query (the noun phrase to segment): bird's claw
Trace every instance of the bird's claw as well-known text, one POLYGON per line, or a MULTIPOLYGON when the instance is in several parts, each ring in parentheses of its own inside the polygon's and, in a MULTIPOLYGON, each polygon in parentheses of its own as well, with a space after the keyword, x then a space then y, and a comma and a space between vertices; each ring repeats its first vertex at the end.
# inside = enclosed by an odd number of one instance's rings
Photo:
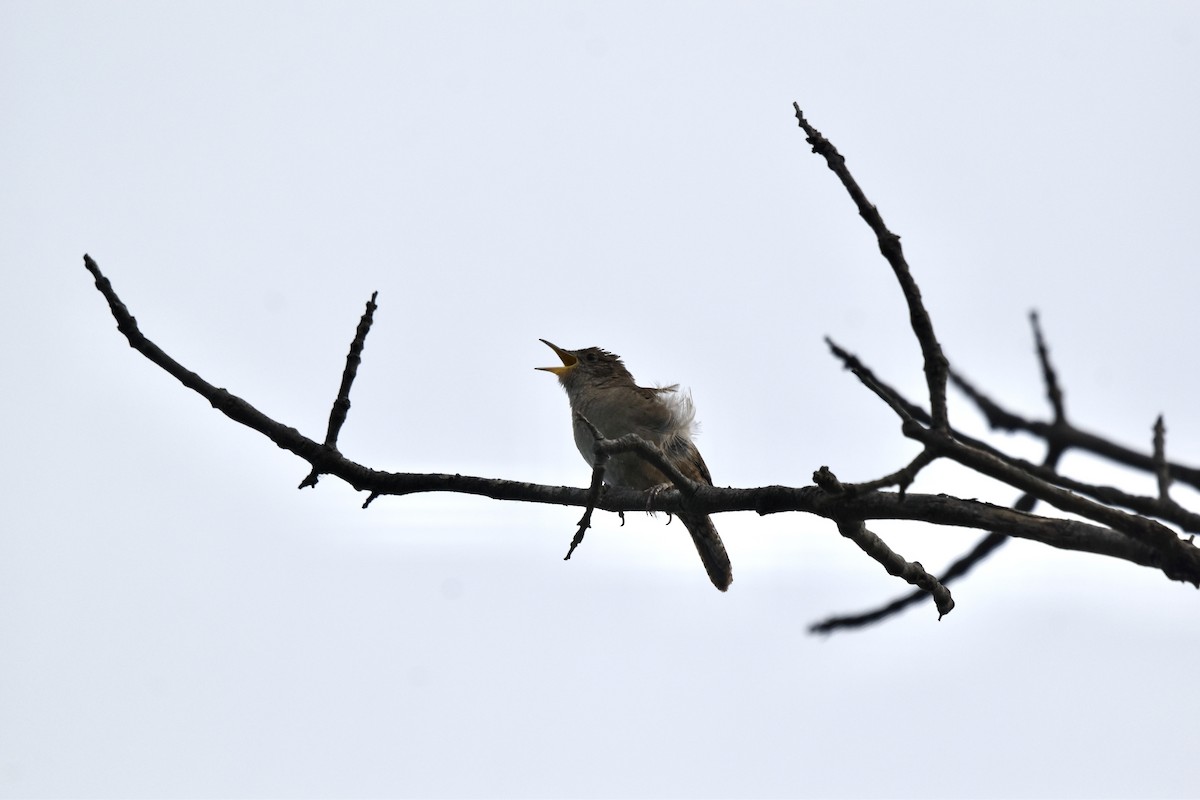
MULTIPOLYGON (((654 501, 662 491, 673 488, 671 484, 667 483, 663 483, 652 487, 648 491, 646 510, 647 514, 652 517, 656 517, 657 512, 651 508, 654 501)), ((668 511, 668 525, 672 516, 668 511)))

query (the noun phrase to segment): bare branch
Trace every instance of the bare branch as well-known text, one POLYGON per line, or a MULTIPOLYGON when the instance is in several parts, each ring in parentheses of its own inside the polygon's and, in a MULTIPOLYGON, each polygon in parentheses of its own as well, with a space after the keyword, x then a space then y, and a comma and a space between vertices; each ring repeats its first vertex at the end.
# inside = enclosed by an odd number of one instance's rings
POLYGON ((920 589, 872 613, 829 620, 813 628, 824 632, 885 617, 923 596, 932 596, 942 616, 955 606, 946 585, 982 561, 1011 535, 1063 549, 1094 553, 1161 570, 1169 578, 1200 586, 1200 549, 1151 517, 1178 524, 1184 530, 1200 530, 1200 516, 1183 508, 1168 497, 1170 482, 1178 479, 1200 488, 1200 470, 1170 463, 1165 456, 1165 431, 1161 416, 1156 424, 1153 455, 1138 454, 1068 424, 1063 395, 1035 312, 1030 317, 1053 422, 1032 422, 1005 410, 950 368, 896 234, 892 233, 850 173, 841 154, 804 117, 797 103, 794 114, 808 141, 842 183, 873 233, 901 288, 921 350, 930 410, 909 402, 852 355, 827 339, 831 351, 900 418, 902 433, 924 445, 908 465, 871 482, 844 485, 827 467, 817 471, 811 487, 768 486, 740 489, 701 485, 684 476, 655 446, 635 435, 606 440, 594 427, 593 477, 587 489, 451 474, 389 473, 371 469, 344 457, 336 443, 350 411, 350 394, 376 307, 373 293, 352 342, 323 443, 266 416, 240 397, 218 388, 181 365, 146 337, 90 256, 83 258, 129 344, 229 418, 256 431, 309 463, 311 471, 300 487, 315 485, 320 474, 334 475, 368 495, 364 507, 380 496, 432 492, 475 494, 501 500, 578 506, 584 509, 566 558, 581 544, 596 509, 618 512, 637 510, 709 514, 749 509, 761 514, 798 511, 834 520, 842 533, 883 566, 920 589), (950 566, 940 581, 915 562, 907 562, 866 527, 872 519, 904 519, 989 532, 971 552, 950 566), (907 491, 922 468, 943 457, 1023 491, 1015 510, 944 495, 911 495, 907 491), (949 421, 946 386, 951 379, 977 404, 993 428, 1027 431, 1047 441, 1045 463, 1032 465, 954 430, 949 421), (1159 483, 1158 498, 1142 497, 1073 480, 1056 472, 1059 459, 1072 446, 1154 473, 1159 483), (608 459, 617 453, 633 453, 666 475, 674 488, 644 492, 603 485, 608 459), (1039 499, 1092 522, 1030 514, 1039 499), (899 492, 881 491, 895 485, 899 492))
POLYGON ((974 449, 954 440, 950 435, 924 428, 914 422, 903 425, 904 434, 976 471, 990 476, 1029 493, 1061 510, 1092 519, 1139 541, 1147 543, 1161 554, 1156 564, 1170 577, 1185 574, 1194 549, 1191 545, 1183 541, 1171 530, 1152 520, 1128 514, 1092 501, 1052 485, 1014 467, 991 454, 974 449))
MULTIPOLYGON (((860 628, 879 622, 902 611, 910 606, 929 598, 930 594, 922 589, 908 593, 876 609, 858 614, 832 617, 810 626, 810 632, 829 633, 836 630, 860 628)), ((965 576, 999 549, 1011 537, 1002 533, 992 532, 980 540, 971 550, 951 564, 939 577, 942 584, 947 585, 965 576)), ((1016 511, 1031 512, 1038 501, 1033 495, 1023 494, 1013 506, 1016 511)), ((1051 470, 1055 469, 1062 454, 1061 450, 1049 449, 1042 465, 1051 470)))
MULTIPOLYGON (((901 578, 932 596, 939 612, 939 620, 954 608, 954 602, 950 593, 943 584, 923 569, 920 563, 907 561, 893 551, 876 535, 867 529, 862 520, 840 520, 836 522, 842 535, 852 540, 865 552, 884 567, 891 574, 901 578)), ((815 627, 809 630, 817 632, 815 627)))
POLYGON ((278 446, 292 452, 315 466, 323 465, 336 453, 301 435, 294 429, 276 422, 240 398, 209 383, 177 362, 141 333, 134 318, 112 288, 110 281, 101 273, 95 261, 85 253, 84 259, 86 268, 93 274, 97 288, 107 300, 120 331, 132 347, 178 380, 185 386, 201 395, 216 409, 231 419, 265 435, 278 446))
POLYGON ((1066 419, 1064 396, 1059 383, 1056 371, 1050 359, 1048 350, 1041 327, 1039 317, 1036 311, 1031 311, 1029 317, 1035 340, 1035 346, 1046 390, 1048 400, 1054 413, 1054 420, 1056 424, 1063 424, 1066 419))
POLYGON ((933 425, 936 429, 945 430, 949 425, 946 391, 948 364, 934 332, 931 319, 924 306, 921 294, 903 254, 899 237, 888 229, 876 207, 868 201, 864 193, 848 170, 844 158, 830 142, 806 120, 798 104, 794 103, 795 116, 814 152, 824 158, 828 166, 838 177, 850 195, 860 214, 875 234, 882 254, 891 266, 903 292, 909 310, 911 325, 922 350, 933 425))
MULTIPOLYGON (((849 517, 836 517, 835 521, 841 534, 855 542, 862 550, 879 563, 892 575, 900 577, 935 599, 939 612, 939 620, 955 606, 948 590, 935 578, 927 573, 919 563, 907 561, 890 548, 880 537, 868 530, 861 519, 849 517)), ((840 482, 828 467, 822 466, 814 475, 814 481, 829 495, 843 495, 850 488, 840 482)))
MULTIPOLYGON (((1090 484, 1061 475, 1053 468, 1013 457, 952 427, 951 432, 954 439, 976 450, 989 454, 1019 470, 1048 483, 1091 498, 1099 502, 1112 505, 1179 525, 1186 532, 1200 532, 1200 515, 1190 511, 1175 502, 1130 494, 1115 488, 1090 484)), ((833 353, 904 420, 926 423, 930 417, 925 410, 909 401, 870 370, 860 359, 827 339, 833 353)), ((1020 418, 1001 407, 951 367, 952 379, 981 409, 992 422, 1020 418)), ((925 449, 912 463, 896 473, 856 486, 861 489, 875 489, 895 485, 904 488, 903 480, 937 457, 925 449)), ((1047 378, 1050 401, 1057 404, 1055 425, 1070 430, 1062 407, 1062 394, 1049 364, 1046 351, 1043 347, 1040 351, 1044 374, 1047 378)), ((1068 445, 1066 440, 1056 437, 1046 440, 1050 450, 1066 451, 1068 445)))
MULTIPOLYGON (((874 610, 852 615, 830 617, 808 627, 811 633, 831 633, 837 630, 861 628, 884 620, 913 605, 933 597, 931 593, 923 589, 916 589, 874 610)), ((976 565, 984 560, 1002 545, 1010 539, 1005 534, 990 534, 985 537, 968 553, 955 562, 940 577, 940 582, 943 586, 965 575, 976 565)))
POLYGON ((924 424, 930 424, 932 420, 928 412, 922 407, 907 400, 897 391, 880 378, 856 356, 835 343, 832 339, 826 336, 826 342, 834 356, 843 362, 844 367, 852 372, 862 381, 864 375, 870 379, 868 386, 892 408, 902 420, 911 418, 924 424))
MULTIPOLYGON (((1066 418, 1064 397, 1043 336, 1038 315, 1035 311, 1030 313, 1030 320, 1035 340, 1035 348, 1037 353, 1047 397, 1054 415, 1053 425, 1066 425, 1066 418)), ((955 369, 950 368, 950 380, 973 401, 985 416, 992 428, 1010 430, 1021 425, 1021 419, 1002 408, 974 386, 955 369)))
MULTIPOLYGON (((564 560, 569 560, 577 547, 581 544, 587 530, 591 525, 591 519, 596 505, 599 501, 603 487, 603 480, 610 455, 597 446, 594 454, 592 479, 589 487, 587 502, 584 513, 578 523, 578 529, 572 540, 564 560)), ((584 415, 580 414, 575 417, 589 428, 596 442, 601 441, 602 437, 598 430, 584 415)))
MULTIPOLYGON (((1118 444, 1106 438, 1076 427, 1062 418, 1049 422, 1029 420, 1015 413, 1002 408, 977 389, 969 384, 960 374, 951 373, 955 382, 979 408, 986 418, 991 429, 1009 432, 1027 432, 1044 440, 1049 444, 1068 449, 1078 449, 1129 467, 1157 474, 1153 454, 1141 453, 1118 444)), ((1173 480, 1185 483, 1200 490, 1200 469, 1174 462, 1166 461, 1173 480)))
MULTIPOLYGON (((887 403, 902 420, 915 420, 928 423, 931 417, 924 409, 908 401, 898 392, 879 378, 855 356, 836 344, 829 336, 824 339, 833 354, 842 361, 845 368, 853 372, 860 381, 887 403)), ((894 472, 871 481, 854 484, 853 491, 872 491, 897 485, 902 496, 920 471, 935 460, 935 456, 927 450, 923 450, 908 464, 894 472)))
POLYGON ((931 419, 925 411, 907 402, 895 391, 881 380, 856 357, 839 346, 827 336, 825 340, 834 355, 842 360, 845 368, 849 370, 869 389, 879 397, 904 421, 917 421, 927 422, 931 419))
MULTIPOLYGON (((677 474, 672 480, 692 493, 687 497, 679 490, 664 491, 647 499, 647 493, 610 486, 593 505, 598 509, 615 512, 651 510, 676 513, 682 510, 708 514, 749 509, 761 514, 801 511, 832 519, 920 519, 934 524, 999 531, 1061 548, 1101 554, 1159 569, 1161 559, 1151 547, 1110 529, 1073 521, 1025 515, 985 503, 936 495, 900 495, 882 492, 832 494, 815 487, 770 486, 742 489, 690 485, 686 478, 677 474)), ((584 507, 591 503, 590 490, 453 474, 423 473, 393 473, 370 469, 300 434, 296 429, 272 420, 239 397, 216 387, 177 363, 139 331, 134 319, 90 256, 84 261, 131 346, 210 402, 212 406, 231 419, 265 435, 277 445, 351 485, 374 496, 437 492, 472 494, 503 501, 519 501, 584 507)), ((1190 563, 1178 562, 1172 575, 1191 583, 1200 583, 1200 555, 1190 563)), ((601 442, 607 452, 625 452, 646 444, 624 438, 601 442)))
POLYGON ((1163 501, 1170 501, 1169 493, 1171 481, 1170 468, 1165 455, 1165 428, 1163 416, 1160 414, 1157 418, 1153 430, 1153 459, 1159 499, 1163 501))
MULTIPOLYGON (((348 353, 338 394, 332 406, 324 445, 329 448, 336 449, 338 435, 347 418, 351 405, 349 397, 351 387, 356 376, 366 338, 372 324, 378 292, 373 292, 367 304, 348 353)), ((319 478, 319 473, 315 467, 298 488, 315 487, 319 478)))

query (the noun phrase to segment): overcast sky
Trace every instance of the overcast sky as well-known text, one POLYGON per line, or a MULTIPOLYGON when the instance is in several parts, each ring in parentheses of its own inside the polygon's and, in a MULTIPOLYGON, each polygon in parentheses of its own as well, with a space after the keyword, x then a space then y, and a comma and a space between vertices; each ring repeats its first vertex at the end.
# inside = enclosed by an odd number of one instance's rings
MULTIPOLYGON (((1192 3, 0 3, 0 318, 5 370, 4 522, 0 531, 0 797, 1183 797, 1198 793, 1200 594, 1144 567, 1014 542, 953 590, 958 606, 944 621, 924 605, 876 628, 822 639, 805 633, 811 621, 888 601, 906 588, 818 517, 718 515, 736 575, 728 595, 711 588, 682 525, 602 514, 574 559, 562 561, 580 511, 447 495, 365 499, 333 478, 297 492, 308 465, 226 419, 125 345, 81 261, 94 256, 152 339, 196 372, 310 436, 320 439, 354 327, 372 290, 380 300, 341 444, 347 456, 379 470, 454 472, 581 487, 590 477, 572 442, 566 397, 541 367, 556 361, 538 339, 618 351, 639 381, 690 386, 703 428, 698 443, 719 485, 805 484, 822 464, 849 481, 893 471, 915 452, 892 415, 829 356, 821 338, 830 335, 915 399, 923 397, 919 355, 895 281, 844 191, 795 127, 793 100, 835 144, 904 246, 950 359, 999 401, 1032 417, 1047 415, 1026 316, 1039 308, 1075 423, 1146 449, 1155 415, 1165 413, 1172 457, 1200 463, 1196 227, 1200 198, 1200 6, 1192 3)), ((978 539, 976 531, 882 524, 874 527, 904 555, 938 571, 978 539)), ((1012 503, 1016 492, 936 466, 913 488, 1012 503)), ((1076 475, 1148 491, 1153 483, 1072 455, 1064 465, 1076 475)), ((983 435, 980 417, 956 397, 955 424, 983 435)), ((1035 441, 994 438, 1016 452, 1040 459, 1035 441)))

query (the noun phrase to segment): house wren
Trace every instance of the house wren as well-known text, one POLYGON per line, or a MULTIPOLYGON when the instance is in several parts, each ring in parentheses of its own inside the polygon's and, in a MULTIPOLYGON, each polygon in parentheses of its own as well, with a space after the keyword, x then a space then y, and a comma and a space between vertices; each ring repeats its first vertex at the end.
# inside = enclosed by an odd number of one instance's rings
MULTIPOLYGON (((678 386, 659 388, 639 387, 619 357, 596 347, 574 351, 566 350, 542 339, 561 358, 562 366, 536 368, 556 374, 568 397, 573 415, 574 437, 579 452, 590 465, 594 460, 594 438, 588 426, 574 417, 581 414, 606 438, 613 439, 632 433, 656 446, 683 475, 701 484, 712 485, 709 470, 691 438, 695 414, 690 395, 677 392, 678 386)), ((723 592, 732 582, 731 564, 723 544, 709 516, 681 512, 678 517, 688 530, 713 584, 723 592)), ((642 490, 671 487, 670 481, 662 472, 633 452, 612 455, 606 467, 605 480, 612 485, 642 490)))

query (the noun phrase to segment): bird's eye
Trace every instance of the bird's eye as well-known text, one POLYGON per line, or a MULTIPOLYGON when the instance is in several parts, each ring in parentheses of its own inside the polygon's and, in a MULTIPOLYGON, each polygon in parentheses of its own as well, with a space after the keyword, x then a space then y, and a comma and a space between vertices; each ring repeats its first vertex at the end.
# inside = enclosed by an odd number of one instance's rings
POLYGON ((596 353, 588 353, 585 359, 589 362, 596 362, 597 358, 596 353))

